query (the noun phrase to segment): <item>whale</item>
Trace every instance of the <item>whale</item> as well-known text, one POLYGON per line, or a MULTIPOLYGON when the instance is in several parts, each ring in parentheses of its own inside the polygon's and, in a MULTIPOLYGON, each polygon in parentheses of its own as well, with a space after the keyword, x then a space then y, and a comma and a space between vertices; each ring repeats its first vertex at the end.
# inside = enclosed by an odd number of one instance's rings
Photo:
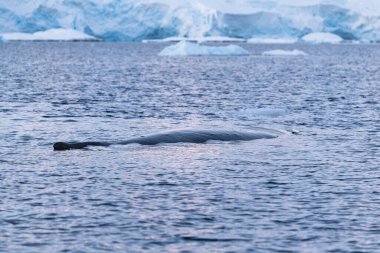
POLYGON ((54 150, 59 151, 77 149, 83 149, 92 146, 100 146, 105 147, 116 144, 119 145, 138 144, 143 145, 154 145, 168 143, 205 143, 209 141, 247 141, 259 139, 270 139, 277 138, 280 133, 279 131, 261 128, 257 128, 256 130, 247 132, 218 130, 179 130, 154 134, 145 136, 131 138, 123 141, 107 142, 96 141, 78 142, 57 142, 53 144, 54 150))

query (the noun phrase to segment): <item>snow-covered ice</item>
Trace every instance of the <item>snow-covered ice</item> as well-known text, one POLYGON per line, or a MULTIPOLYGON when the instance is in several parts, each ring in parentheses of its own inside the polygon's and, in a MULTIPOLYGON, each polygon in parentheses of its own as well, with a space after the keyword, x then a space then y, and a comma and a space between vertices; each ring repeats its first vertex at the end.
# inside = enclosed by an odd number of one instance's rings
POLYGON ((261 54, 264 56, 305 56, 308 54, 303 51, 295 49, 293 50, 285 50, 277 49, 279 50, 274 50, 266 51, 261 54))
POLYGON ((33 33, 32 34, 28 33, 6 33, 2 34, 2 37, 7 41, 17 40, 18 41, 40 41, 44 40, 53 41, 63 41, 92 40, 96 40, 96 38, 83 33, 84 32, 77 31, 70 29, 64 29, 60 28, 62 29, 52 29, 45 31, 33 33))
POLYGON ((303 37, 302 38, 303 41, 310 43, 318 44, 322 43, 326 43, 335 44, 340 43, 344 40, 339 36, 331 33, 312 33, 308 34, 303 37))
POLYGON ((209 46, 201 45, 185 41, 182 41, 178 43, 167 47, 162 50, 159 54, 159 56, 240 56, 249 55, 249 52, 241 47, 236 45, 220 46, 209 46))
POLYGON ((26 0, 10 1, 0 0, 0 33, 26 33, 31 34, 52 29, 59 28, 75 30, 100 39, 110 41, 127 41, 158 40, 171 37, 184 38, 195 38, 195 42, 205 37, 214 41, 229 38, 248 40, 252 38, 252 43, 279 43, 281 38, 292 38, 299 40, 307 33, 311 34, 332 31, 343 40, 369 42, 380 42, 380 0, 286 0, 273 0, 269 1, 257 0, 143 0, 136 1, 130 0, 95 0, 91 1, 75 0, 66 1, 62 0, 26 0))

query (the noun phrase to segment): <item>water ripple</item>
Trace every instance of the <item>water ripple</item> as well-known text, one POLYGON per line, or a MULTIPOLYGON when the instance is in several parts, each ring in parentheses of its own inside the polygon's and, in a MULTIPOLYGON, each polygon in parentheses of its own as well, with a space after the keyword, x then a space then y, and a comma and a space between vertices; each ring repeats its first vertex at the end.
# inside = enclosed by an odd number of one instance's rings
POLYGON ((182 57, 167 59, 156 55, 166 45, 129 43, 15 43, 0 43, 0 83, 0 135, 2 139, 0 146, 0 252, 292 252, 377 252, 379 247, 378 211, 380 207, 379 177, 380 97, 378 86, 380 47, 375 45, 242 45, 252 53, 247 57, 182 57), (51 144, 60 140, 84 141, 88 140, 113 141, 167 130, 184 128, 237 129, 249 130, 256 126, 280 130, 285 133, 276 139, 234 143, 178 144, 147 147, 137 145, 115 146, 68 152, 52 152, 51 144), (287 50, 299 49, 308 52, 308 57, 261 57, 261 52, 279 48, 287 50), (288 134, 288 128, 299 135, 288 134))

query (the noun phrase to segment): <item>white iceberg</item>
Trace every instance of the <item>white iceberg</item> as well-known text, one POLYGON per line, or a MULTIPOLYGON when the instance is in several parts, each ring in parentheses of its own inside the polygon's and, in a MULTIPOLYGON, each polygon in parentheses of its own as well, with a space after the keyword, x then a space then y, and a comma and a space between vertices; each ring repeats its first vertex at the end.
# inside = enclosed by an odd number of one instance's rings
POLYGON ((294 49, 296 50, 274 50, 266 51, 261 54, 264 56, 305 56, 308 54, 303 51, 299 50, 294 49))
POLYGON ((308 34, 303 37, 302 38, 303 41, 310 43, 317 44, 324 43, 337 44, 342 42, 343 40, 340 36, 330 33, 323 33, 319 32, 321 33, 312 33, 308 34))
POLYGON ((59 28, 57 29, 52 29, 45 31, 38 32, 30 34, 31 33, 5 33, 1 35, 5 41, 79 41, 98 40, 94 37, 79 31, 68 29, 59 28))
POLYGON ((206 46, 184 41, 178 43, 167 47, 162 50, 159 54, 159 56, 240 56, 249 55, 248 51, 236 45, 220 46, 206 46))
POLYGON ((179 42, 183 41, 200 43, 211 42, 224 42, 222 43, 229 42, 229 43, 236 42, 240 42, 242 43, 247 41, 244 39, 228 37, 220 36, 207 36, 205 37, 170 37, 162 39, 143 40, 142 42, 145 43, 158 42, 156 43, 167 42, 179 42))
POLYGON ((228 37, 222 36, 207 36, 205 37, 197 38, 197 40, 195 40, 199 43, 210 42, 230 42, 228 43, 237 42, 246 42, 246 40, 245 39, 237 38, 228 37))
POLYGON ((247 40, 247 43, 258 44, 292 44, 297 42, 299 40, 296 38, 273 38, 259 37, 255 37, 257 38, 252 38, 247 40))

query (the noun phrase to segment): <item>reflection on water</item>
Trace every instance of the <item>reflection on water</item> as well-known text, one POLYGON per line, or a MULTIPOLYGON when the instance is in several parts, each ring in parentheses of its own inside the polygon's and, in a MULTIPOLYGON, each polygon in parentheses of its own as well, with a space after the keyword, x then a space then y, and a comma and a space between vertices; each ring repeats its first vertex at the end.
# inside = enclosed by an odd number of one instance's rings
POLYGON ((378 211, 380 204, 378 168, 379 164, 380 110, 378 84, 380 70, 377 61, 380 51, 377 45, 308 46, 304 45, 241 45, 252 52, 248 57, 157 57, 157 53, 166 45, 127 43, 2 43, 0 47, 0 137, 0 252, 270 252, 375 252, 379 247, 378 211), (183 143, 158 145, 152 147, 136 145, 101 147, 65 152, 52 152, 52 143, 58 141, 112 141, 174 129, 208 129, 249 130, 255 127, 266 127, 286 132, 276 139, 237 142, 198 144, 183 143), (289 50, 298 48, 308 53, 306 57, 262 57, 260 53, 277 48, 289 50), (299 135, 286 134, 294 128, 299 135))

